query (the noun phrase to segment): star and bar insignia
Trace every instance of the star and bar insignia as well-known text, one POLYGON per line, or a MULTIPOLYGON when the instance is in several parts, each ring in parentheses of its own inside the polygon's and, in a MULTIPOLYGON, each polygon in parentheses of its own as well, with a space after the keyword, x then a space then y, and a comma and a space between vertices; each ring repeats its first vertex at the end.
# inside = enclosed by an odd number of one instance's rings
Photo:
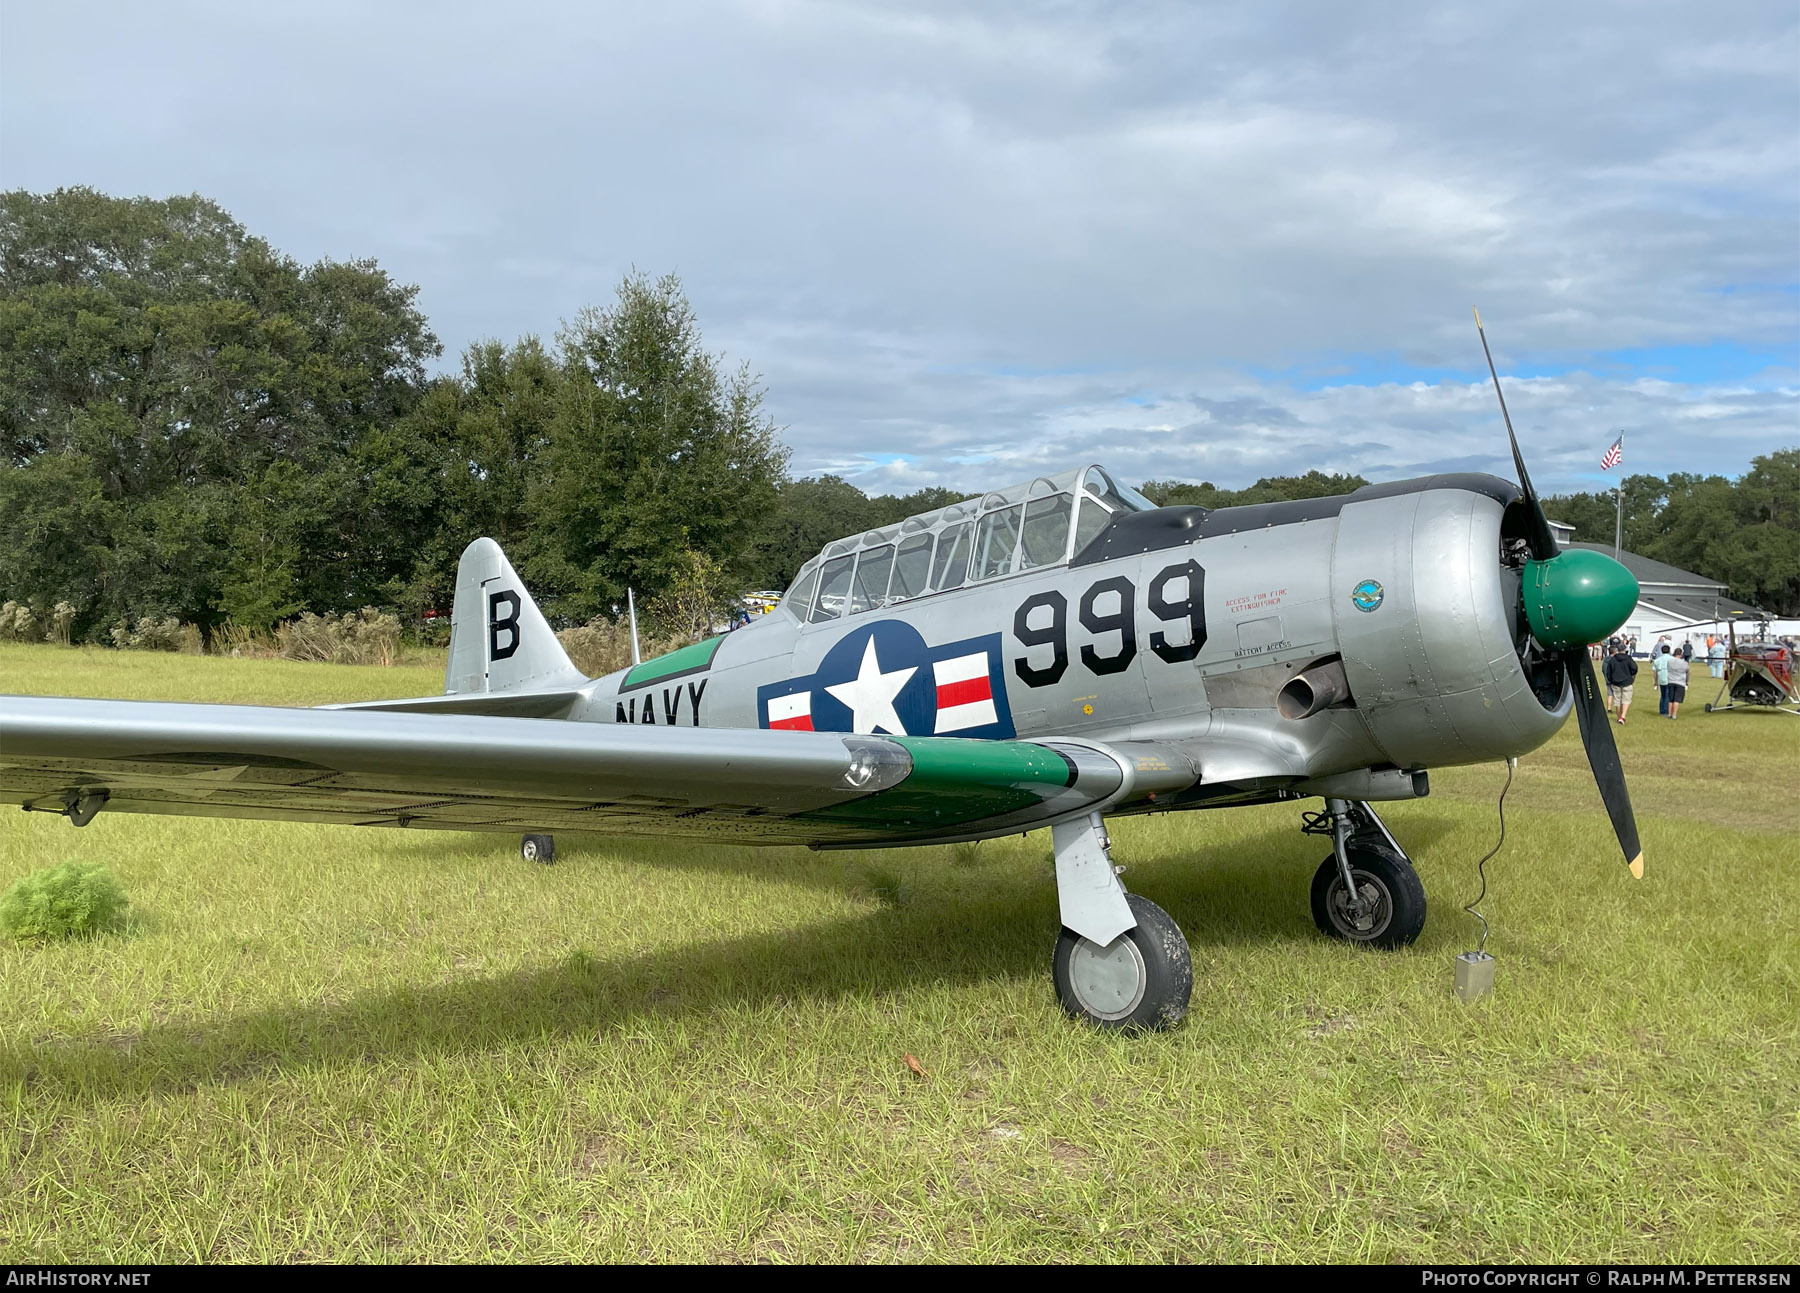
POLYGON ((1015 736, 1001 671, 1000 634, 994 633, 932 648, 911 624, 884 620, 850 632, 831 647, 815 672, 764 686, 758 689, 759 724, 764 728, 923 736, 942 735, 1003 740, 1015 736))

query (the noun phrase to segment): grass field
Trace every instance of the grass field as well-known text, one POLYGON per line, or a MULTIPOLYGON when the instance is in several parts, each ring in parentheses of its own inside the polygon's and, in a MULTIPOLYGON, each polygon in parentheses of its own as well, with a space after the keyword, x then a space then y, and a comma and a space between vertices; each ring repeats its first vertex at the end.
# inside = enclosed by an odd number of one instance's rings
MULTIPOLYGON (((1800 719, 1763 711, 1704 716, 1713 688, 1700 676, 1679 723, 1660 720, 1648 685, 1619 737, 1645 840, 1647 878, 1628 878, 1570 727, 1520 766, 1488 902, 1499 987, 1473 1008, 1450 998, 1451 957, 1474 945, 1475 860, 1494 843, 1501 766, 1434 772, 1432 797, 1385 814, 1420 866, 1433 907, 1423 938, 1404 953, 1356 952, 1314 933, 1306 888, 1322 852, 1288 807, 1118 821, 1113 831, 1129 885, 1169 909, 1191 940, 1197 977, 1190 1021, 1172 1033, 1120 1039, 1065 1022, 1047 980, 1056 909, 1046 833, 969 848, 833 854, 560 838, 555 868, 523 864, 511 838, 106 815, 78 832, 56 817, 0 811, 0 882, 69 859, 106 862, 135 903, 127 929, 88 942, 0 948, 0 1261, 568 1260, 1276 1260, 1795 1261, 1800 1243, 1800 719)), ((301 704, 438 691, 435 668, 378 669, 0 646, 0 691, 301 704)))

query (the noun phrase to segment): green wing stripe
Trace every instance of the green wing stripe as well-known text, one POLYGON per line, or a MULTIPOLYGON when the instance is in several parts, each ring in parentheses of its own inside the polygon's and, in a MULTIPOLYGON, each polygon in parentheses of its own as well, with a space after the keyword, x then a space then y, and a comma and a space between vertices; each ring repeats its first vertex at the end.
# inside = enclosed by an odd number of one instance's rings
POLYGON ((638 664, 628 671, 619 687, 621 692, 677 677, 700 672, 708 669, 725 635, 719 635, 638 664))
POLYGON ((901 784, 867 797, 802 814, 805 820, 911 831, 950 827, 1034 807, 1075 783, 1076 769, 1069 759, 1053 750, 1035 744, 950 738, 893 737, 913 758, 913 770, 901 784))

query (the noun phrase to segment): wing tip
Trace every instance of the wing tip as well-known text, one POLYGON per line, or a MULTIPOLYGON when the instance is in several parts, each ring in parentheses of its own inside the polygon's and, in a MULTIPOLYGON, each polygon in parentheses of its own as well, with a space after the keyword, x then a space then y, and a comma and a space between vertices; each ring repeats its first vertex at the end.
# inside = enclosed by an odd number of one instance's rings
POLYGON ((1643 854, 1641 852, 1629 861, 1628 868, 1634 879, 1642 879, 1644 872, 1643 854))

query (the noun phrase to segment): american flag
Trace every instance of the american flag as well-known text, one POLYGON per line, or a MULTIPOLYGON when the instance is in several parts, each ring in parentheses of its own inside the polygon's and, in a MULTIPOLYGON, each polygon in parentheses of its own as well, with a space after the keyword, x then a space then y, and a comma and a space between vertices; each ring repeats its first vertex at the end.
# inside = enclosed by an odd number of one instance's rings
POLYGON ((1622 434, 1613 443, 1606 452, 1602 460, 1602 470, 1610 469, 1619 466, 1622 461, 1622 434))

